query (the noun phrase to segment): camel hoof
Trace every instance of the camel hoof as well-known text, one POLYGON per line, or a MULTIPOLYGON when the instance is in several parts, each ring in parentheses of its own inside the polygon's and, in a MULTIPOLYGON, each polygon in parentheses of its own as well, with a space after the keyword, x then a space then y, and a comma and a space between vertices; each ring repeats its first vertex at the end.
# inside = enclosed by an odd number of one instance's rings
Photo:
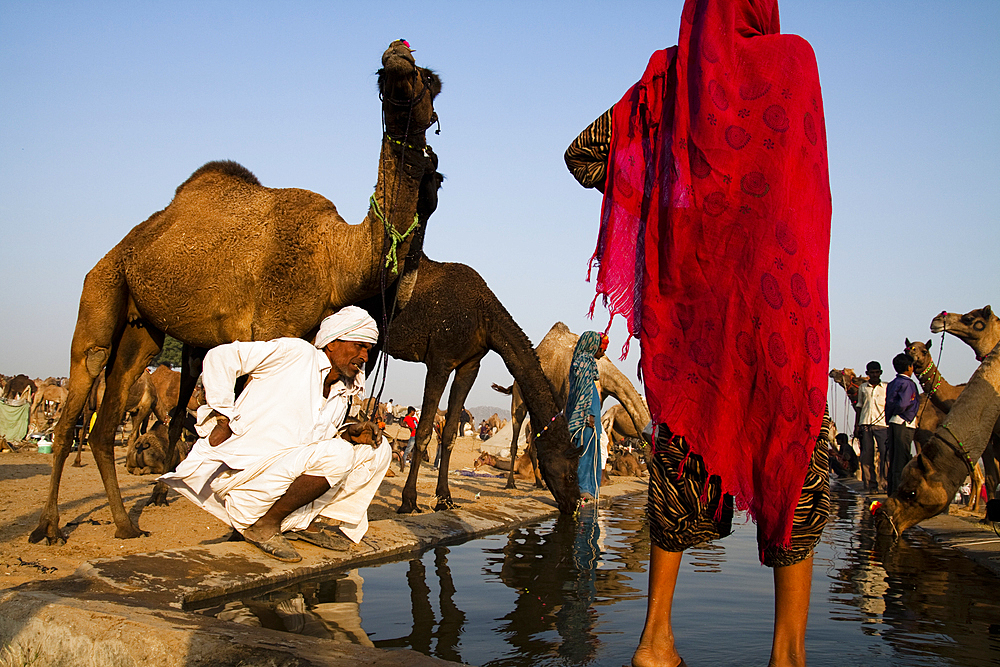
POLYGON ((61 546, 66 543, 66 539, 62 531, 56 528, 50 530, 50 526, 39 525, 28 537, 29 543, 37 543, 45 539, 48 546, 61 546))
POLYGON ((147 503, 148 506, 168 506, 167 495, 167 490, 165 487, 161 489, 158 483, 154 488, 154 489, 147 503))
POLYGON ((507 489, 516 489, 516 486, 514 481, 513 480, 509 480, 504 488, 507 489))
POLYGON ((149 531, 144 531, 137 528, 134 525, 127 528, 118 528, 115 534, 115 538, 120 539, 134 539, 140 537, 146 537, 150 535, 149 531))
POLYGON ((80 468, 84 467, 84 466, 81 462, 75 461, 71 464, 71 467, 75 467, 80 468))
POLYGON ((405 503, 397 509, 397 514, 423 513, 416 505, 405 503))
POLYGON ((456 509, 460 506, 454 502, 451 498, 446 499, 442 499, 438 502, 434 508, 434 511, 440 511, 454 509, 456 509))

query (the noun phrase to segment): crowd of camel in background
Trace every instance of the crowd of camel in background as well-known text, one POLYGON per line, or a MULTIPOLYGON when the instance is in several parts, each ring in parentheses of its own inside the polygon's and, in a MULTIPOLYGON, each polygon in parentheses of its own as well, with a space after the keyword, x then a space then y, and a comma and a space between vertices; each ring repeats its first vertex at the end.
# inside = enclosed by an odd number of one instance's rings
MULTIPOLYGON (((88 442, 104 483, 118 539, 144 535, 123 507, 114 458, 115 436, 127 410, 143 402, 145 372, 169 335, 184 344, 176 397, 164 398, 157 424, 146 432, 166 439, 161 465, 169 468, 180 458, 178 447, 206 352, 219 344, 289 337, 312 338, 324 316, 352 303, 368 309, 383 332, 369 362, 370 388, 378 395, 380 355, 424 364, 426 372, 421 414, 435 415, 450 377, 452 383, 440 437, 442 449, 433 510, 453 507, 448 482, 449 462, 465 402, 486 353, 496 351, 515 381, 511 388, 514 431, 530 416, 529 458, 563 514, 575 513, 580 497, 576 474, 580 453, 571 440, 565 412, 569 362, 576 336, 558 322, 536 348, 475 270, 463 264, 436 262, 423 254, 423 241, 443 180, 436 155, 427 144, 427 130, 439 122, 433 101, 442 89, 437 73, 416 65, 408 43, 397 39, 382 55, 378 83, 383 131, 376 184, 366 216, 360 224, 348 224, 328 199, 307 190, 266 188, 248 169, 231 161, 207 162, 180 185, 168 206, 135 227, 91 269, 84 281, 62 408, 52 430, 52 467, 48 496, 30 542, 65 543, 59 524, 58 494, 62 470, 82 431, 89 430, 88 442), (101 402, 92 421, 85 416, 93 396, 101 402)), ((899 496, 887 501, 881 517, 897 532, 945 508, 966 474, 965 452, 978 459, 987 439, 974 424, 977 418, 993 424, 1000 411, 1000 369, 988 357, 904 474, 899 496)), ((649 413, 635 389, 608 361, 599 365, 602 397, 615 396, 623 407, 606 428, 611 433, 637 437, 649 423, 649 413)), ((399 513, 418 512, 416 482, 421 462, 426 460, 435 419, 424 419, 417 428, 415 451, 403 489, 399 513)), ((996 332, 996 317, 988 310, 963 329, 967 316, 944 315, 949 333, 975 332, 979 345, 986 346, 984 331, 996 332)), ((166 505, 167 486, 157 483, 148 503, 166 505)), ((511 454, 510 488, 518 457, 515 436, 511 454)), ((142 428, 133 428, 129 438, 139 442, 142 428)))

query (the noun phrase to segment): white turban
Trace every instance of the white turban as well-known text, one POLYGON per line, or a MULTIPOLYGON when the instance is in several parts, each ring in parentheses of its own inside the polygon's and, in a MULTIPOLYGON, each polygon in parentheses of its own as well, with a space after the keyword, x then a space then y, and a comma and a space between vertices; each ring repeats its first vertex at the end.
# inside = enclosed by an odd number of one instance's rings
POLYGON ((322 349, 329 343, 336 340, 340 340, 369 343, 373 345, 378 341, 378 329, 375 321, 364 309, 354 306, 347 306, 327 317, 322 321, 314 343, 315 347, 322 349))

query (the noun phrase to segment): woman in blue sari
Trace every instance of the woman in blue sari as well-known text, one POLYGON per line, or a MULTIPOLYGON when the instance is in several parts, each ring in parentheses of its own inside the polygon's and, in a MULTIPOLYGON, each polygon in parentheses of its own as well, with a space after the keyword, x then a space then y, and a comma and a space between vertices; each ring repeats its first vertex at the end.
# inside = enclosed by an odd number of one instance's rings
POLYGON ((601 401, 597 383, 599 379, 597 360, 603 356, 608 344, 608 337, 602 333, 587 331, 581 335, 575 347, 569 374, 569 391, 566 411, 572 440, 581 452, 578 467, 578 478, 581 497, 585 500, 598 498, 602 472, 602 466, 600 442, 601 430, 600 419, 601 401))

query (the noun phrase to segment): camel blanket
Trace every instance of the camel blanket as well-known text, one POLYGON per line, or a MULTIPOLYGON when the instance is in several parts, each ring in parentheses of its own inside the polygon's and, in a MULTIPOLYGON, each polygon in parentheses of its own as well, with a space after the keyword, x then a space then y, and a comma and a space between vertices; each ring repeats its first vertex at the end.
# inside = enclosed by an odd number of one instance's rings
POLYGON ((10 404, 3 400, 0 404, 0 435, 9 441, 19 441, 24 439, 27 434, 29 421, 30 404, 26 402, 10 404))

